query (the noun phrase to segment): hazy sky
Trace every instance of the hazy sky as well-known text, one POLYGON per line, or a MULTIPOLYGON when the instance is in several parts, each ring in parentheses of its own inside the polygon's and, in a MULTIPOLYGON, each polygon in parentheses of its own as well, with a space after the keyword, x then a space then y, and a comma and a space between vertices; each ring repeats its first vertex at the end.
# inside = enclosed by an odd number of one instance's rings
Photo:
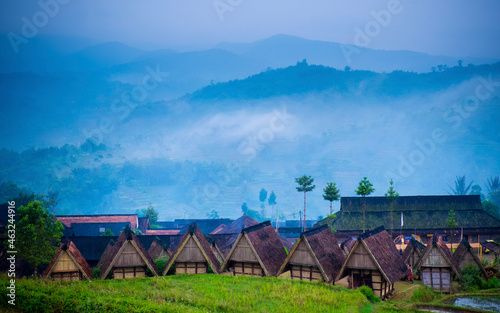
POLYGON ((465 1, 461 0, 422 1, 398 0, 373 1, 319 0, 306 1, 290 0, 139 0, 43 0, 37 1, 1 0, 0 5, 0 31, 5 40, 7 32, 21 34, 25 16, 30 21, 38 18, 39 33, 76 36, 88 38, 98 41, 119 41, 133 46, 147 48, 172 48, 179 49, 208 48, 220 42, 250 42, 281 33, 312 39, 350 43, 356 43, 357 28, 366 34, 368 29, 369 48, 392 50, 403 49, 462 57, 477 56, 498 58, 500 54, 500 24, 498 19, 500 11, 500 1, 492 0, 465 1), (41 3, 46 3, 50 14, 44 15, 41 3))

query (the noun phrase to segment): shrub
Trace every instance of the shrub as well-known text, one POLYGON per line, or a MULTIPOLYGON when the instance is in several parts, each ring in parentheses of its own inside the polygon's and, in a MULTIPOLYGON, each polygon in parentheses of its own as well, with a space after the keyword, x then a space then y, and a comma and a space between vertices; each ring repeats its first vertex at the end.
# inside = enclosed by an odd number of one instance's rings
POLYGON ((481 288, 482 289, 495 289, 500 287, 500 280, 496 277, 492 277, 486 281, 482 281, 481 288))
POLYGON ((422 285, 419 289, 414 292, 411 300, 414 302, 430 302, 435 299, 436 295, 431 287, 426 286, 422 285))
POLYGON ((363 294, 367 299, 369 301, 372 303, 380 302, 381 300, 380 298, 376 297, 372 289, 366 286, 362 286, 356 289, 363 294))
POLYGON ((498 269, 494 266, 490 265, 486 265, 484 268, 487 274, 488 278, 497 277, 499 277, 499 273, 498 269))
POLYGON ((170 257, 162 257, 164 258, 159 258, 155 260, 155 262, 157 269, 159 275, 162 275, 164 269, 168 262, 169 258, 170 257))
POLYGON ((462 277, 460 280, 460 286, 462 290, 470 292, 480 289, 481 285, 482 285, 482 281, 479 275, 479 270, 476 266, 472 264, 468 264, 463 270, 462 268, 462 277))
POLYGON ((99 279, 100 273, 100 267, 96 267, 92 268, 92 279, 99 279))

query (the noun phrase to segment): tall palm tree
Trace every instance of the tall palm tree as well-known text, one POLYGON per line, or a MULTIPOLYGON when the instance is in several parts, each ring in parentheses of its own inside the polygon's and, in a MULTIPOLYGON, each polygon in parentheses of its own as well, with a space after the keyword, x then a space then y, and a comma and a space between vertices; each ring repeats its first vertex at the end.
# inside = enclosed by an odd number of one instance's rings
POLYGON ((367 178, 368 177, 364 177, 360 182, 357 189, 355 191, 357 195, 361 195, 363 198, 363 203, 362 207, 363 211, 363 233, 365 232, 366 224, 366 196, 371 194, 371 193, 375 191, 372 184, 371 183, 367 178))
POLYGON ((295 179, 296 183, 300 186, 296 187, 296 188, 298 192, 304 192, 304 218, 303 231, 307 230, 306 229, 306 193, 312 191, 315 187, 316 186, 312 184, 314 180, 311 176, 303 175, 304 176, 295 179))
POLYGON ((470 182, 468 186, 466 183, 465 175, 460 177, 458 176, 456 177, 455 182, 455 186, 454 190, 450 185, 449 188, 450 188, 454 195, 467 195, 472 185, 473 181, 470 182))
POLYGON ((385 198, 386 196, 390 202, 390 218, 391 232, 391 237, 394 229, 393 224, 393 218, 394 204, 394 200, 396 200, 399 196, 399 195, 394 188, 393 184, 393 180, 391 178, 390 182, 390 186, 388 190, 385 194, 385 198))
POLYGON ((329 182, 325 188, 322 190, 324 191, 323 198, 328 201, 330 201, 330 216, 333 212, 332 211, 332 202, 334 201, 338 201, 340 197, 340 194, 338 189, 337 188, 335 183, 329 182))

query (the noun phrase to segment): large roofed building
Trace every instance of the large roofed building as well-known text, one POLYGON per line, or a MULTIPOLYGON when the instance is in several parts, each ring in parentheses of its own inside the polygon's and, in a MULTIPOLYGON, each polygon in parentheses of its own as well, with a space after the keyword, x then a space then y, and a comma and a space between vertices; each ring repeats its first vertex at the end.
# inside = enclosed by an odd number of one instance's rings
MULTIPOLYGON (((482 209, 480 195, 451 196, 400 196, 394 201, 391 209, 391 204, 386 197, 366 197, 366 224, 365 229, 372 229, 382 225, 395 237, 402 234, 407 236, 415 234, 426 240, 436 233, 445 236, 449 235, 450 230, 445 226, 450 210, 455 211, 455 219, 458 224, 457 228, 453 230, 454 234, 454 241, 458 243, 462 234, 471 243, 476 243, 481 240, 500 235, 500 221, 482 209)), ((331 223, 332 227, 337 230, 337 237, 341 235, 348 236, 361 234, 363 229, 363 197, 342 197, 340 210, 334 219, 328 218, 319 222, 320 225, 331 223)))

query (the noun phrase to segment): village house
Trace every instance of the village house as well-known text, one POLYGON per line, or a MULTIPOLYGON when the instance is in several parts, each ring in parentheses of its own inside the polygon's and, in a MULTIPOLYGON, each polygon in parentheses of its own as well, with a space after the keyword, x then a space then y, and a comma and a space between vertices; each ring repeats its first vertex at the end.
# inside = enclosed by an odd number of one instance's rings
POLYGON ((69 240, 65 240, 60 246, 49 264, 43 273, 41 278, 49 278, 53 280, 68 281, 76 281, 85 279, 90 281, 92 277, 92 270, 74 243, 69 240))

